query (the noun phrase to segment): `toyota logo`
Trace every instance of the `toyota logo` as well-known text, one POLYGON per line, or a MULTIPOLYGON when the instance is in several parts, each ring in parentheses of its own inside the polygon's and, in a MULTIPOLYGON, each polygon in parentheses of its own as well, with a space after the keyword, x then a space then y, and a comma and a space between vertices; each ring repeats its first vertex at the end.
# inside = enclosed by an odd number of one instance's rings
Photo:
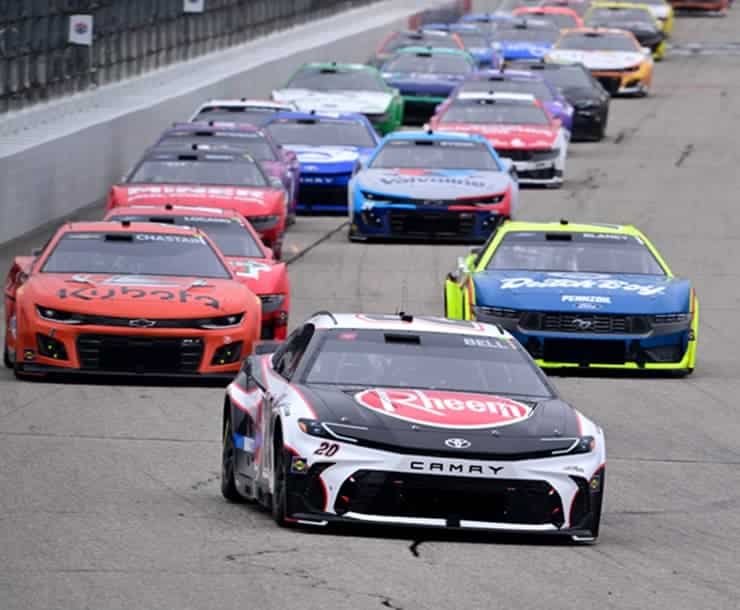
POLYGON ((584 331, 591 329, 593 322, 589 320, 578 318, 573 319, 573 325, 577 330, 584 331))
POLYGON ((455 449, 465 449, 471 447, 471 442, 465 439, 459 438, 450 438, 445 440, 444 444, 448 447, 455 449))
POLYGON ((144 319, 133 319, 128 322, 129 326, 137 328, 150 328, 156 326, 156 321, 144 319))

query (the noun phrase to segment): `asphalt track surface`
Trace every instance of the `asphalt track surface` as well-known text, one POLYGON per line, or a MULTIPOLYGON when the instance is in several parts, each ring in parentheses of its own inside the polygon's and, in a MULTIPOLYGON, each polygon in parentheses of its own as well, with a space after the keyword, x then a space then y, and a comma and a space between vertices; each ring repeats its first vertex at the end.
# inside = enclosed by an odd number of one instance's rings
MULTIPOLYGON (((605 143, 573 145, 564 190, 524 192, 520 217, 634 223, 649 233, 678 273, 693 278, 702 303, 698 370, 688 379, 559 377, 554 380, 566 397, 605 428, 608 442, 607 499, 599 544, 579 547, 537 540, 408 531, 362 531, 352 534, 279 530, 267 515, 252 507, 226 504, 219 494, 221 388, 203 387, 31 383, 15 381, 7 370, 0 375, 0 609, 200 609, 220 607, 301 609, 580 608, 734 609, 740 607, 740 427, 737 352, 740 345, 737 188, 740 163, 740 58, 703 54, 675 54, 657 66, 653 95, 646 100, 615 100, 605 143)), ((295 322, 317 309, 442 313, 442 278, 466 248, 458 246, 348 244, 344 230, 331 234, 342 219, 301 219, 291 230, 286 253, 297 257, 291 264, 295 322)), ((674 44, 737 42, 740 30, 740 9, 725 19, 677 19, 674 44)), ((12 254, 27 252, 41 237, 0 252, 3 270, 12 254)))

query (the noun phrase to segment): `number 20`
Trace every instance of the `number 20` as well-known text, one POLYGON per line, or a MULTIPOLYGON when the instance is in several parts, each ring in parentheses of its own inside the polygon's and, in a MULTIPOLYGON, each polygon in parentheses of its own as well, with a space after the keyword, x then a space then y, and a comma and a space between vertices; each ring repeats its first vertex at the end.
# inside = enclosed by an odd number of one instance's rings
POLYGON ((331 457, 337 453, 339 449, 339 445, 335 443, 321 442, 319 448, 315 450, 314 455, 322 455, 327 457, 331 457))

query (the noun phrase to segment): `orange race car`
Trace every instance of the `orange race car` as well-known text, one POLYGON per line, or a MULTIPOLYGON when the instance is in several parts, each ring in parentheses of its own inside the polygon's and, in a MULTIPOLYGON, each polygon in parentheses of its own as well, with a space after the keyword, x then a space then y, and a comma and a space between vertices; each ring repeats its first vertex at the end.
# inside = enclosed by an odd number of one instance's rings
POLYGON ((218 153, 203 151, 196 146, 196 150, 184 152, 149 149, 121 184, 113 186, 108 197, 107 210, 120 206, 144 203, 162 205, 167 203, 213 207, 236 210, 247 218, 266 244, 272 249, 276 257, 280 259, 289 203, 288 194, 279 178, 268 176, 257 161, 248 154, 224 151, 218 153))
POLYGON ((13 367, 18 378, 57 373, 79 373, 232 378, 259 339, 261 319, 261 300, 237 279, 211 240, 200 229, 124 221, 71 223, 64 224, 36 257, 17 257, 5 283, 6 336, 3 356, 6 366, 13 367))
POLYGON ((105 220, 162 223, 189 226, 202 230, 212 239, 223 255, 238 279, 260 298, 262 305, 262 317, 261 338, 267 340, 282 340, 286 338, 290 300, 290 291, 286 264, 275 260, 271 251, 261 243, 259 237, 246 219, 235 211, 203 207, 167 205, 163 206, 143 205, 115 208, 106 215, 105 220))

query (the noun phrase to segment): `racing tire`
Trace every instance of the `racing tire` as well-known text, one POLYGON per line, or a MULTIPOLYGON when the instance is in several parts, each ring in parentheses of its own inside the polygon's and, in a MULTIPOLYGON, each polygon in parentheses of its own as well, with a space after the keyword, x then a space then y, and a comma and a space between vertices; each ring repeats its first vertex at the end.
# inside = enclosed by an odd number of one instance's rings
POLYGON ((234 445, 230 418, 227 418, 224 424, 221 475, 221 491, 224 498, 230 502, 235 503, 243 503, 246 499, 238 492, 235 481, 236 471, 236 449, 234 445))
POLYGON ((14 364, 10 357, 10 353, 6 342, 4 345, 4 353, 3 362, 5 367, 9 369, 14 369, 14 364))
POLYGON ((683 378, 687 377, 693 373, 694 369, 692 368, 687 368, 685 369, 680 369, 672 371, 671 372, 671 376, 675 378, 683 378))
POLYGON ((282 439, 282 434, 278 431, 275 436, 274 443, 273 487, 272 502, 272 516, 277 525, 281 527, 289 527, 293 524, 287 519, 287 489, 288 467, 290 460, 289 453, 285 450, 282 439))

